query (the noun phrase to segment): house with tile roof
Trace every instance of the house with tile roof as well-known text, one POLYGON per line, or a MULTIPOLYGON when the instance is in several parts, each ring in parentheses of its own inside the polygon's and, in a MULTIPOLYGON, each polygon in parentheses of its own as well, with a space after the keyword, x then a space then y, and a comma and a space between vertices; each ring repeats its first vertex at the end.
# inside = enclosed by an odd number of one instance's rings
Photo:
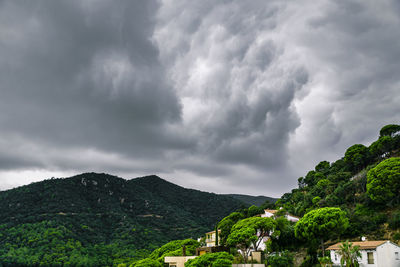
MULTIPOLYGON (((279 210, 265 209, 263 214, 259 215, 262 217, 271 217, 275 216, 278 211, 279 210)), ((300 220, 300 218, 290 214, 286 213, 285 216, 289 221, 296 222, 300 220)))
MULTIPOLYGON (((358 261, 360 267, 400 267, 400 246, 393 243, 388 240, 382 240, 378 241, 372 241, 350 242, 355 246, 359 246, 359 251, 361 252, 361 256, 358 261)), ((340 263, 341 256, 336 252, 340 249, 341 241, 327 248, 330 252, 331 259, 333 263, 333 266, 341 266, 340 263)))

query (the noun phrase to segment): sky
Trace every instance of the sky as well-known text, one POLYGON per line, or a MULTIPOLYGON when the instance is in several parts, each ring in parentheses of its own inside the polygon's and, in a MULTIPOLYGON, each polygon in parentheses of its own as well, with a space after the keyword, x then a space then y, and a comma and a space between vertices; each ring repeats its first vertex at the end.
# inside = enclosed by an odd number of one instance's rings
POLYGON ((342 157, 349 146, 359 143, 367 145, 377 139, 380 128, 388 123, 400 124, 400 2, 396 0, 319 0, 250 0, 236 1, 220 0, 186 1, 182 0, 112 1, 97 0, 41 1, 0 1, 0 191, 52 177, 66 177, 85 172, 105 172, 128 179, 153 174, 184 187, 219 193, 237 193, 278 197, 296 187, 298 177, 303 176, 319 162, 325 160, 332 162, 342 157))

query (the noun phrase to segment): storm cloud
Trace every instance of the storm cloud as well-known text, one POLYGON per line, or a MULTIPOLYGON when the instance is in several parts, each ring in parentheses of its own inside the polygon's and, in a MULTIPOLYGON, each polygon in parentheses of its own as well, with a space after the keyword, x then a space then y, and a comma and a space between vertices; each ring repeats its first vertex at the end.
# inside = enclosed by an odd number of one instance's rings
POLYGON ((180 185, 214 192, 258 194, 278 196, 296 186, 297 178, 323 160, 335 160, 341 157, 348 146, 357 143, 367 144, 376 139, 379 128, 388 123, 397 123, 400 110, 400 31, 400 4, 387 0, 378 4, 373 1, 218 1, 85 1, 0 1, 0 190, 53 176, 65 176, 87 171, 107 172, 129 178, 149 174, 156 174, 180 185))

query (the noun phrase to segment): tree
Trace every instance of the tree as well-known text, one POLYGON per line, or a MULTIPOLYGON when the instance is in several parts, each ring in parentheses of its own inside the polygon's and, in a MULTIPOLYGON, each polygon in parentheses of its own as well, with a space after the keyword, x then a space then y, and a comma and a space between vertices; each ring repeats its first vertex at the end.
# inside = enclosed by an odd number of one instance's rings
POLYGON ((234 257, 226 252, 219 252, 215 253, 208 253, 189 260, 185 263, 185 267, 231 267, 234 257))
POLYGON ((175 240, 170 242, 155 250, 150 254, 148 258, 153 260, 157 260, 158 262, 163 263, 164 261, 165 256, 181 256, 182 254, 182 248, 185 247, 186 255, 190 256, 195 254, 195 249, 201 245, 196 240, 190 239, 186 239, 184 240, 175 240))
POLYGON ((381 204, 391 202, 399 198, 398 193, 400 189, 400 158, 396 157, 397 158, 391 158, 383 161, 369 171, 367 175, 367 193, 370 198, 374 201, 381 204))
POLYGON ((348 242, 349 241, 345 241, 339 246, 339 250, 337 252, 341 257, 341 264, 342 266, 351 267, 358 267, 359 265, 357 258, 361 257, 361 254, 359 250, 359 246, 353 246, 353 244, 348 242))
POLYGON ((378 157, 390 155, 390 153, 394 148, 394 141, 392 137, 388 136, 382 136, 376 141, 371 144, 369 148, 370 154, 374 157, 378 157))
POLYGON ((276 223, 274 219, 270 218, 256 217, 252 217, 250 218, 244 219, 238 222, 233 226, 230 234, 227 240, 227 244, 231 246, 235 246, 241 251, 245 261, 246 262, 251 249, 252 248, 257 251, 260 245, 263 241, 265 237, 268 237, 272 232, 274 236, 279 236, 279 231, 274 231, 276 227, 276 223))
POLYGON ((316 172, 320 172, 326 175, 329 172, 330 164, 328 161, 322 161, 316 165, 315 170, 316 172))
POLYGON ((268 263, 268 266, 275 267, 290 267, 294 265, 294 255, 288 251, 285 251, 278 254, 269 256, 267 259, 268 263))
POLYGON ((221 220, 218 224, 218 227, 221 231, 219 237, 219 244, 222 245, 226 245, 226 242, 229 235, 234 224, 240 220, 244 218, 243 214, 242 214, 238 212, 234 212, 229 215, 221 220))
POLYGON ((332 266, 332 262, 330 257, 328 256, 324 256, 326 257, 322 257, 318 258, 319 264, 320 262, 321 267, 325 267, 332 266))
POLYGON ((259 207, 257 206, 253 205, 248 208, 247 217, 252 217, 256 215, 262 214, 264 211, 265 210, 261 207, 259 207))
POLYGON ((346 150, 344 160, 348 168, 353 171, 360 171, 367 164, 368 160, 368 148, 361 144, 357 144, 350 147, 346 150))
POLYGON ((131 265, 133 267, 163 267, 163 264, 156 260, 148 258, 144 259, 143 259, 131 265))
POLYGON ((396 134, 400 132, 400 125, 393 124, 389 124, 381 128, 380 132, 380 136, 388 136, 392 137, 396 135, 396 134))
POLYGON ((296 249, 299 245, 300 241, 295 238, 294 227, 294 223, 291 222, 286 219, 286 217, 279 217, 275 219, 276 224, 276 228, 275 229, 279 231, 279 236, 272 235, 268 241, 267 243, 267 247, 269 252, 277 252, 287 250, 292 250, 296 249))
POLYGON ((323 254, 325 257, 324 250, 324 240, 331 238, 335 236, 339 235, 344 232, 349 225, 349 221, 347 217, 346 218, 346 213, 339 208, 325 207, 308 212, 305 216, 296 223, 295 228, 295 234, 297 238, 304 239, 314 244, 318 241, 320 242, 323 254))

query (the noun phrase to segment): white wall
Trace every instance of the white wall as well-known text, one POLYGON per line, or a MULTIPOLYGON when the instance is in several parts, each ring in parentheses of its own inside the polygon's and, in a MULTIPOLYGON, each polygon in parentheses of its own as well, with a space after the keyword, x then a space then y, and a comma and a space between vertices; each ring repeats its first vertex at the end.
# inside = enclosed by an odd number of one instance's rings
MULTIPOLYGON (((375 250, 361 250, 361 258, 358 259, 358 261, 361 267, 367 266, 368 267, 378 267, 377 262, 377 254, 375 250), (374 258, 374 264, 367 264, 367 252, 373 252, 374 258)), ((330 251, 331 259, 332 261, 334 266, 341 266, 340 264, 341 256, 336 253, 336 251, 332 250, 330 251)), ((390 266, 385 266, 388 267, 390 266)))
MULTIPOLYGON (((368 266, 369 267, 378 267, 378 260, 377 251, 375 250, 361 250, 361 259, 358 260, 360 267, 368 266), (368 264, 368 252, 373 252, 374 264, 368 264)), ((389 267, 388 265, 387 267, 389 267)))
POLYGON ((377 248, 378 260, 377 258, 378 266, 379 267, 386 267, 384 266, 393 267, 400 267, 400 247, 397 246, 389 242, 387 242, 382 245, 378 247, 377 248), (399 252, 399 258, 397 261, 395 256, 395 252, 399 252))
MULTIPOLYGON (((375 248, 377 250, 361 250, 361 256, 358 260, 360 267, 400 267, 400 251, 400 247, 397 246, 389 242, 387 242, 375 248), (367 252, 373 252, 374 264, 368 264, 367 252), (399 252, 399 259, 396 260, 395 252, 399 252)), ((334 250, 331 250, 330 253, 331 259, 335 266, 340 266, 340 256, 336 254, 334 250), (336 255, 336 261, 335 258, 335 253, 336 255)))

